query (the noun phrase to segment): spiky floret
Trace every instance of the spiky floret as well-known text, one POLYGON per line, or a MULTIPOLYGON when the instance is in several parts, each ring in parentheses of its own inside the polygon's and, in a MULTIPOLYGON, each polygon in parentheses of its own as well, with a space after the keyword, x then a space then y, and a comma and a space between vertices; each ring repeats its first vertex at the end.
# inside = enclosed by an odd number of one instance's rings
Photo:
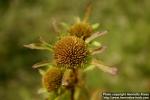
POLYGON ((79 68, 84 64, 86 63, 86 58, 88 54, 88 52, 85 42, 81 39, 75 36, 67 36, 65 37, 64 37, 55 44, 54 49, 54 55, 57 65, 62 67, 71 68, 71 69, 74 68, 79 68))
POLYGON ((73 25, 71 27, 68 31, 70 34, 70 35, 80 37, 78 38, 83 38, 84 40, 90 36, 91 36, 91 35, 93 31, 92 27, 89 23, 85 22, 78 22, 73 25))
POLYGON ((48 69, 46 73, 44 74, 42 79, 42 83, 44 87, 44 89, 45 87, 48 92, 54 91, 58 89, 60 87, 63 74, 61 70, 61 69, 54 67, 49 69, 48 69))

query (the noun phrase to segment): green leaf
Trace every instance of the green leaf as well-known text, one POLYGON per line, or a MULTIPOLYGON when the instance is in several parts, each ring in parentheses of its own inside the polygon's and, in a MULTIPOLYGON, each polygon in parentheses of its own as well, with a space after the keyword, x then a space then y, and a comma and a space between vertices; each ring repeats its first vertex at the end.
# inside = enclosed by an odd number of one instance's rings
POLYGON ((38 90, 38 94, 46 93, 47 92, 45 88, 41 88, 38 90))
POLYGON ((69 25, 67 23, 63 22, 61 24, 65 29, 69 29, 69 25))
POLYGON ((41 69, 39 69, 39 73, 42 75, 46 74, 45 73, 45 71, 41 69))
POLYGON ((93 41, 92 44, 93 45, 99 47, 101 47, 101 43, 97 41, 93 41))
POLYGON ((99 25, 99 23, 96 23, 92 25, 93 30, 97 30, 95 29, 99 28, 100 23, 99 25))
POLYGON ((93 65, 89 65, 89 67, 88 65, 86 69, 84 69, 84 72, 89 71, 94 69, 96 67, 93 65))

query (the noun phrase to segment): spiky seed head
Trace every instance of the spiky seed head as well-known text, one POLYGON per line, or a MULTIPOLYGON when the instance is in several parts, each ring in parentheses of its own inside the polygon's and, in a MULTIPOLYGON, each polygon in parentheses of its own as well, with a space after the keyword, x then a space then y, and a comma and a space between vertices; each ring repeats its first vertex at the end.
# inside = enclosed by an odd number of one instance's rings
POLYGON ((55 44, 54 49, 54 55, 57 65, 60 66, 68 68, 79 68, 86 63, 86 58, 88 54, 88 52, 85 42, 81 39, 75 36, 68 36, 64 37, 55 44))
POLYGON ((90 36, 91 36, 91 35, 93 31, 92 27, 89 23, 85 22, 80 22, 76 23, 73 25, 71 27, 68 31, 70 34, 70 35, 80 37, 78 38, 83 38, 84 40, 90 36))
POLYGON ((44 88, 47 88, 45 89, 49 92, 54 91, 58 89, 60 87, 63 74, 61 70, 61 69, 54 67, 47 70, 47 71, 43 76, 42 81, 44 88))

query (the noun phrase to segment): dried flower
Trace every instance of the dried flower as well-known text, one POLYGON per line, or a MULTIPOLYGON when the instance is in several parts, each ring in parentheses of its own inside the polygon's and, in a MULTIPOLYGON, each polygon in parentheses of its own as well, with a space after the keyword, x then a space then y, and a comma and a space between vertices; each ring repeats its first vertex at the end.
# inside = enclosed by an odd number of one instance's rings
POLYGON ((49 92, 54 91, 58 89, 60 87, 63 74, 61 70, 59 68, 53 67, 47 70, 47 71, 43 76, 42 81, 44 88, 47 88, 45 89, 49 92))
POLYGON ((85 42, 81 39, 77 37, 73 36, 66 36, 64 37, 55 44, 54 49, 54 55, 56 62, 58 66, 62 66, 68 68, 79 68, 84 64, 86 63, 86 57, 88 56, 88 52, 85 42))

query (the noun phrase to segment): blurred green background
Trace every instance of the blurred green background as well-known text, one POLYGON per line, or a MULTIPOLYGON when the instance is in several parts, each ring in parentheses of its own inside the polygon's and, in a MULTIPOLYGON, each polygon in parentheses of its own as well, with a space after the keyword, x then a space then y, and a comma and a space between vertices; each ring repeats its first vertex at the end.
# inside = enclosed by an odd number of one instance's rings
MULTIPOLYGON (((34 63, 38 62, 44 59, 51 59, 51 54, 48 52, 35 50, 31 50, 23 47, 23 45, 38 41, 39 35, 46 39, 51 43, 54 43, 57 36, 52 28, 52 23, 55 18, 57 23, 61 22, 72 23, 75 16, 84 16, 84 10, 89 1, 90 0, 0 0, 0 99, 7 100, 41 100, 42 96, 37 94, 37 90, 41 87, 41 77, 37 71, 31 67, 34 63)), ((150 91, 150 0, 91 0, 93 6, 93 10, 89 21, 92 23, 100 23, 100 27, 99 30, 109 30, 108 34, 100 39, 101 42, 109 48, 102 54, 97 56, 100 59, 106 63, 106 64, 116 66, 119 70, 118 76, 111 76, 101 71, 96 69, 92 71, 87 74, 87 83, 89 87, 93 90, 97 89, 113 91, 150 91)))

